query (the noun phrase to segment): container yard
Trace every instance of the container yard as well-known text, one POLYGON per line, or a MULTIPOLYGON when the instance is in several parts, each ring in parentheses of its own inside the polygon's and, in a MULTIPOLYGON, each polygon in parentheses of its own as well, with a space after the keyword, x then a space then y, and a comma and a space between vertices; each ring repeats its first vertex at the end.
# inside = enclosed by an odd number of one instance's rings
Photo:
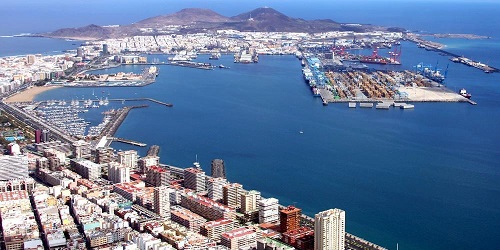
MULTIPOLYGON (((400 71, 376 70, 368 69, 352 70, 346 70, 345 67, 338 67, 339 70, 333 70, 323 67, 324 61, 312 55, 305 54, 302 60, 303 68, 302 70, 305 81, 310 87, 314 96, 320 96, 325 106, 329 103, 342 102, 350 102, 349 107, 354 108, 356 107, 355 103, 360 102, 360 107, 369 108, 374 106, 379 109, 387 109, 395 102, 464 102, 475 103, 461 95, 446 88, 442 83, 446 74, 441 75, 436 68, 424 67, 422 63, 419 71, 413 72, 408 70, 400 71), (374 103, 380 103, 375 106, 374 103)), ((414 105, 407 105, 402 109, 412 109, 414 105)))

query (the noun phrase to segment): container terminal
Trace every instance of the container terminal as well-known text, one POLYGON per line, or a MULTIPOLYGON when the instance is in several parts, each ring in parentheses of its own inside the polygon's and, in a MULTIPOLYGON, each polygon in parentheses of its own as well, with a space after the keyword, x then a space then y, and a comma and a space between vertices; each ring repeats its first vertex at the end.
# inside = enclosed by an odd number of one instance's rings
MULTIPOLYGON (((420 64, 415 66, 415 71, 405 70, 401 71, 381 70, 370 69, 360 61, 354 61, 349 56, 347 61, 340 58, 333 58, 332 54, 328 55, 314 54, 305 52, 300 56, 303 67, 302 71, 305 82, 311 89, 313 96, 320 97, 326 107, 327 103, 350 102, 358 103, 399 102, 467 102, 471 104, 477 104, 465 96, 447 89, 444 82, 448 70, 443 73, 436 66, 420 64)), ((395 50, 392 61, 399 63, 398 56, 402 52, 395 50)), ((404 105, 400 107, 410 108, 414 106, 404 105)), ((371 58, 377 58, 375 51, 371 58)), ((383 107, 388 105, 379 105, 383 107)))

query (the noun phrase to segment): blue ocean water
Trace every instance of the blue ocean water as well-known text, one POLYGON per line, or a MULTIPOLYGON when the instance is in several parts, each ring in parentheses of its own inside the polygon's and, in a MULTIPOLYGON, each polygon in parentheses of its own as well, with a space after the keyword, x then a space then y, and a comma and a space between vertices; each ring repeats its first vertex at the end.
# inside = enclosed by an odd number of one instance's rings
MULTIPOLYGON (((456 91, 464 87, 472 94, 477 106, 461 103, 417 103, 414 110, 349 109, 346 104, 323 106, 318 98, 314 98, 302 78, 299 61, 292 56, 262 56, 259 63, 247 65, 233 64, 231 56, 224 56, 219 62, 232 69, 207 71, 185 68, 162 66, 156 83, 142 88, 58 89, 38 95, 37 99, 69 99, 90 96, 92 92, 109 97, 149 97, 173 103, 173 109, 151 103, 149 108, 132 110, 116 135, 160 146, 161 162, 182 167, 191 166, 196 154, 208 174, 210 161, 215 158, 225 159, 229 181, 242 183, 245 188, 261 190, 264 196, 278 197, 283 205, 294 204, 310 215, 335 206, 347 211, 347 231, 391 249, 399 242, 400 249, 488 249, 500 244, 496 229, 500 224, 500 171, 499 122, 500 74, 485 74, 478 70, 450 62, 448 58, 417 48, 413 43, 403 43, 402 68, 411 70, 419 62, 435 64, 442 68, 449 64, 447 86, 456 91)), ((319 11, 321 5, 312 5, 299 11, 300 4, 288 4, 282 1, 274 1, 275 7, 287 14, 309 18, 313 16, 328 17, 327 10, 331 12, 331 18, 343 17, 346 22, 358 20, 382 24, 401 23, 412 29, 432 31, 475 33, 492 36, 490 40, 439 40, 448 45, 450 51, 499 66, 498 29, 493 29, 495 22, 486 27, 482 25, 494 17, 498 3, 429 4, 413 3, 427 8, 422 16, 410 11, 412 6, 393 2, 393 14, 378 12, 387 5, 368 3, 358 8, 356 15, 341 14, 356 8, 346 3, 317 2, 329 7, 319 11), (457 25, 456 13, 479 16, 467 26, 457 25)), ((141 71, 142 67, 126 66, 106 71, 141 71)), ((135 148, 144 156, 148 148, 136 148, 120 144, 112 144, 119 149, 135 148)), ((250 9, 251 3, 243 0, 243 7, 235 7, 232 14, 239 14, 239 8, 250 9)), ((102 116, 97 111, 88 115, 93 122, 99 122, 102 116)), ((221 1, 214 1, 214 6, 229 13, 231 8, 218 5, 221 1)), ((193 3, 203 4, 198 1, 183 1, 186 5, 193 3)), ((199 61, 208 61, 208 56, 200 56, 199 61)), ((112 103, 109 107, 119 107, 122 103, 112 103)), ((255 8, 265 2, 257 2, 255 8)))

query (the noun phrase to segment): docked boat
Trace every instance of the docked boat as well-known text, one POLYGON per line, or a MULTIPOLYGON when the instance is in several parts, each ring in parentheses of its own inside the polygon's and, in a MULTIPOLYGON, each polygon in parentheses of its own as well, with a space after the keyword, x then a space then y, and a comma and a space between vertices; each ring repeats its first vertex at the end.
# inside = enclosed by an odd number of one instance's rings
POLYGON ((327 106, 328 104, 328 103, 325 99, 323 102, 323 106, 327 106))
POLYGON ((320 97, 320 90, 318 88, 314 87, 312 87, 313 96, 316 97, 320 97))
POLYGON ((459 92, 460 95, 468 99, 472 98, 471 97, 471 95, 469 92, 468 94, 465 88, 462 88, 459 92))
POLYGON ((219 53, 212 53, 210 57, 209 56, 209 60, 218 60, 221 56, 221 54, 219 53))

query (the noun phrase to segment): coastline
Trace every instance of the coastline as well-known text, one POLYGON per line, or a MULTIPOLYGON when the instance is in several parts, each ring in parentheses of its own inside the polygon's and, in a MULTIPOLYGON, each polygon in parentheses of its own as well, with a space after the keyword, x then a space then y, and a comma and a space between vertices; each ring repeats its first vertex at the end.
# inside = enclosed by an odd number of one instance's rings
POLYGON ((34 86, 30 88, 16 94, 6 99, 5 102, 9 103, 18 102, 30 102, 34 100, 34 99, 37 95, 50 90, 58 88, 60 88, 63 86, 34 86))

